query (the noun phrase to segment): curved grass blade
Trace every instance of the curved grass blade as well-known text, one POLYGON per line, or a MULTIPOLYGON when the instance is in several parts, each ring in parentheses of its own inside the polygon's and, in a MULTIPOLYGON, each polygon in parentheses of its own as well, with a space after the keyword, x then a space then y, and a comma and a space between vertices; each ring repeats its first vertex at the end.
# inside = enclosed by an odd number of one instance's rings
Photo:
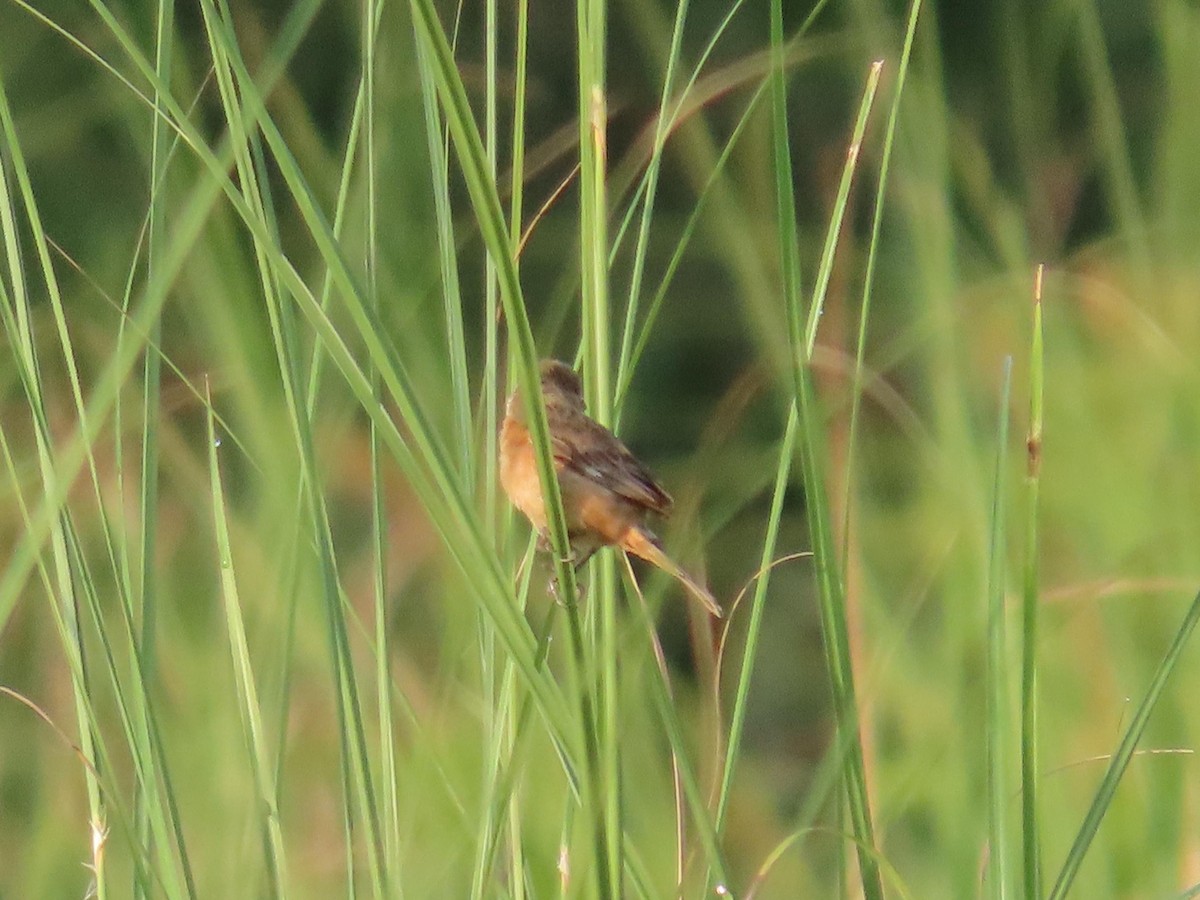
POLYGON ((1144 732, 1156 704, 1181 657, 1188 640, 1200 619, 1200 593, 1192 601, 1173 640, 1157 670, 1144 697, 1111 759, 1091 805, 1075 838, 1057 878, 1047 897, 1051 900, 1065 900, 1091 844, 1111 803, 1126 769, 1144 732))

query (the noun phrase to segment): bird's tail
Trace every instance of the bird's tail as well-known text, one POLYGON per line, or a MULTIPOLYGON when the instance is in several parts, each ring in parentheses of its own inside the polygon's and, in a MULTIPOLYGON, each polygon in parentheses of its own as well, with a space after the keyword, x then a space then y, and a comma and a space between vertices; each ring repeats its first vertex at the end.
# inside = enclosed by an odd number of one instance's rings
POLYGON ((668 557, 657 544, 653 536, 642 528, 634 527, 629 530, 621 542, 622 549, 654 565, 678 580, 696 600, 703 604, 712 616, 723 619, 723 611, 710 592, 703 586, 697 582, 668 557))

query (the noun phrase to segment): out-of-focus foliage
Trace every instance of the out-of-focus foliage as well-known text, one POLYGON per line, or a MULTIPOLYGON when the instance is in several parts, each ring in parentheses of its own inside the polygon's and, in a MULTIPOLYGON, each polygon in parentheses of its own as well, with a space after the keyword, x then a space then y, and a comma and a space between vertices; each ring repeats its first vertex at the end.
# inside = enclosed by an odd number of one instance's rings
MULTIPOLYGON (((93 859, 79 716, 101 738, 109 896, 173 894, 192 877, 198 896, 258 896, 271 888, 223 604, 222 561, 235 571, 270 754, 287 868, 284 895, 327 897, 372 884, 367 838, 345 832, 345 727, 331 657, 319 520, 304 503, 308 475, 288 392, 307 385, 317 483, 347 620, 375 788, 385 781, 377 703, 374 580, 383 573, 396 765, 394 882, 412 897, 468 895, 488 815, 510 828, 488 776, 503 758, 505 650, 423 497, 387 451, 373 487, 369 407, 347 387, 312 316, 297 310, 279 273, 287 264, 320 302, 330 262, 272 150, 257 145, 259 224, 276 243, 267 267, 291 315, 298 372, 280 374, 280 335, 245 214, 217 190, 196 138, 235 188, 252 194, 226 145, 230 128, 201 3, 176 4, 169 89, 193 130, 161 129, 156 165, 152 85, 114 34, 114 22, 154 66, 156 3, 0 2, 0 81, 13 122, 3 141, 5 350, 0 359, 0 566, 0 626, 0 784, 0 897, 82 896, 93 859), (178 253, 152 337, 164 358, 151 429, 142 413, 144 358, 133 350, 56 515, 36 519, 49 486, 31 408, 40 404, 55 468, 80 448, 72 366, 83 401, 99 401, 126 348, 147 338, 132 316, 178 253), (213 392, 233 560, 221 560, 214 535, 204 391, 213 392), (81 713, 59 617, 71 605, 81 621, 89 709, 81 713), (179 835, 149 837, 136 811, 148 801, 177 810, 179 835), (152 748, 159 799, 146 801, 130 745, 152 748), (157 497, 144 518, 138 496, 148 441, 157 457, 157 497), (28 312, 40 402, 30 400, 20 309, 28 312), (386 505, 385 564, 372 556, 371 504, 386 505), (25 167, 41 223, 30 224, 16 175, 25 167), (57 298, 37 258, 43 240, 57 281, 57 298), (154 538, 144 577, 143 532, 154 538)), ((848 446, 855 355, 873 205, 906 12, 899 3, 831 3, 801 35, 809 6, 787 4, 788 104, 802 280, 810 291, 869 63, 884 60, 884 88, 863 147, 812 365, 826 417, 831 519, 851 523, 845 566, 868 777, 890 896, 959 897, 981 894, 986 860, 984 713, 989 511, 1004 358, 1014 357, 1013 435, 1025 434, 1032 272, 1045 262, 1046 425, 1040 504, 1042 847, 1048 882, 1061 864, 1122 730, 1176 629, 1200 567, 1200 103, 1200 13, 1189 3, 944 1, 923 7, 892 156, 867 329, 860 427, 848 446)), ((745 113, 768 74, 768 3, 692 2, 678 59, 689 72, 734 8, 664 149, 640 295, 643 311, 689 236, 622 403, 621 431, 677 498, 666 539, 728 605, 757 570, 791 386, 778 256, 768 103, 745 113)), ((409 4, 384 4, 374 53, 374 169, 361 148, 362 3, 219 3, 269 112, 404 372, 508 577, 526 549, 524 524, 487 512, 485 353, 489 328, 484 247, 452 152, 448 190, 460 292, 445 303, 435 173, 409 4), (459 317, 469 377, 470 448, 459 446, 447 307, 459 317)), ((834 733, 810 563, 800 558, 774 569, 754 668, 745 739, 722 843, 737 897, 831 896, 852 852, 821 769, 834 733), (808 816, 817 796, 816 820, 757 883, 754 873, 808 816)), ((574 182, 555 195, 579 158, 574 4, 539 3, 530 7, 522 222, 537 222, 520 257, 521 281, 540 353, 571 358, 580 336, 579 196, 574 182)), ((1179 664, 1128 773, 1076 883, 1076 897, 1171 896, 1197 882, 1196 650, 1179 664)), ((655 666, 636 615, 622 612, 619 697, 625 828, 652 897, 675 895, 676 804, 664 728, 644 686, 655 666)), ((651 153, 675 5, 629 0, 608 8, 607 139, 612 238, 635 197, 651 153)), ((483 896, 546 896, 556 889, 560 843, 586 844, 554 745, 536 727, 514 756, 521 856, 502 849, 483 896)), ((733 614, 718 710, 711 693, 711 643, 674 594, 647 575, 679 713, 707 789, 746 638, 746 605, 733 614)), ((479 124, 490 86, 498 104, 497 186, 507 214, 512 195, 516 4, 500 3, 496 78, 488 80, 484 4, 438 5, 479 124)), ((1007 568, 1015 629, 1023 545, 1023 447, 1008 447, 1007 568)), ((324 321, 363 366, 378 361, 335 285, 324 321)), ((811 547, 798 474, 784 504, 778 557, 811 547)), ((636 223, 612 256, 613 329, 624 315, 634 270, 636 223)), ((549 610, 542 562, 534 564, 528 618, 535 631, 549 610)), ((565 635, 554 633, 549 669, 566 684, 565 635)), ((684 877, 686 897, 707 888, 698 865, 684 877)))

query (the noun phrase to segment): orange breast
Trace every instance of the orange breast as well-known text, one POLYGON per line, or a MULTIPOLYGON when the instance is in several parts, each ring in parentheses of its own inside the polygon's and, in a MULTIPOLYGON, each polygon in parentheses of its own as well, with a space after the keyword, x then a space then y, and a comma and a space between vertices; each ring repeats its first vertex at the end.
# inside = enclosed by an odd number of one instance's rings
POLYGON ((535 461, 528 431, 511 417, 506 417, 502 428, 500 442, 500 476, 501 484, 510 500, 530 521, 537 531, 545 531, 546 515, 535 461))
MULTIPOLYGON (((557 471, 569 530, 574 550, 585 557, 604 544, 621 544, 630 530, 641 522, 645 514, 645 508, 636 506, 607 487, 568 468, 557 471)), ((511 417, 506 417, 500 436, 500 481, 509 499, 530 521, 537 531, 544 533, 547 525, 547 517, 533 449, 527 429, 511 417)))

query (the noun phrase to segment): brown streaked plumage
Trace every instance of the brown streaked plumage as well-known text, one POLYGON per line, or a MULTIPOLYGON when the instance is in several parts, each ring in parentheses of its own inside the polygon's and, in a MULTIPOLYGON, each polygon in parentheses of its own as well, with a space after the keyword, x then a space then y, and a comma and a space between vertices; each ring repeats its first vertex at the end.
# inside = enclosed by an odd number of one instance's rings
MULTIPOLYGON (((645 467, 614 434, 586 414, 580 377, 568 366, 559 360, 545 360, 540 364, 541 386, 546 408, 555 466, 561 490, 568 533, 576 566, 602 546, 612 545, 643 559, 675 577, 713 616, 722 617, 722 611, 710 593, 667 557, 643 522, 649 513, 668 515, 673 501, 645 467)), ((508 399, 500 440, 500 476, 502 485, 511 502, 525 515, 544 539, 546 533, 547 517, 522 398, 516 390, 508 399)))

